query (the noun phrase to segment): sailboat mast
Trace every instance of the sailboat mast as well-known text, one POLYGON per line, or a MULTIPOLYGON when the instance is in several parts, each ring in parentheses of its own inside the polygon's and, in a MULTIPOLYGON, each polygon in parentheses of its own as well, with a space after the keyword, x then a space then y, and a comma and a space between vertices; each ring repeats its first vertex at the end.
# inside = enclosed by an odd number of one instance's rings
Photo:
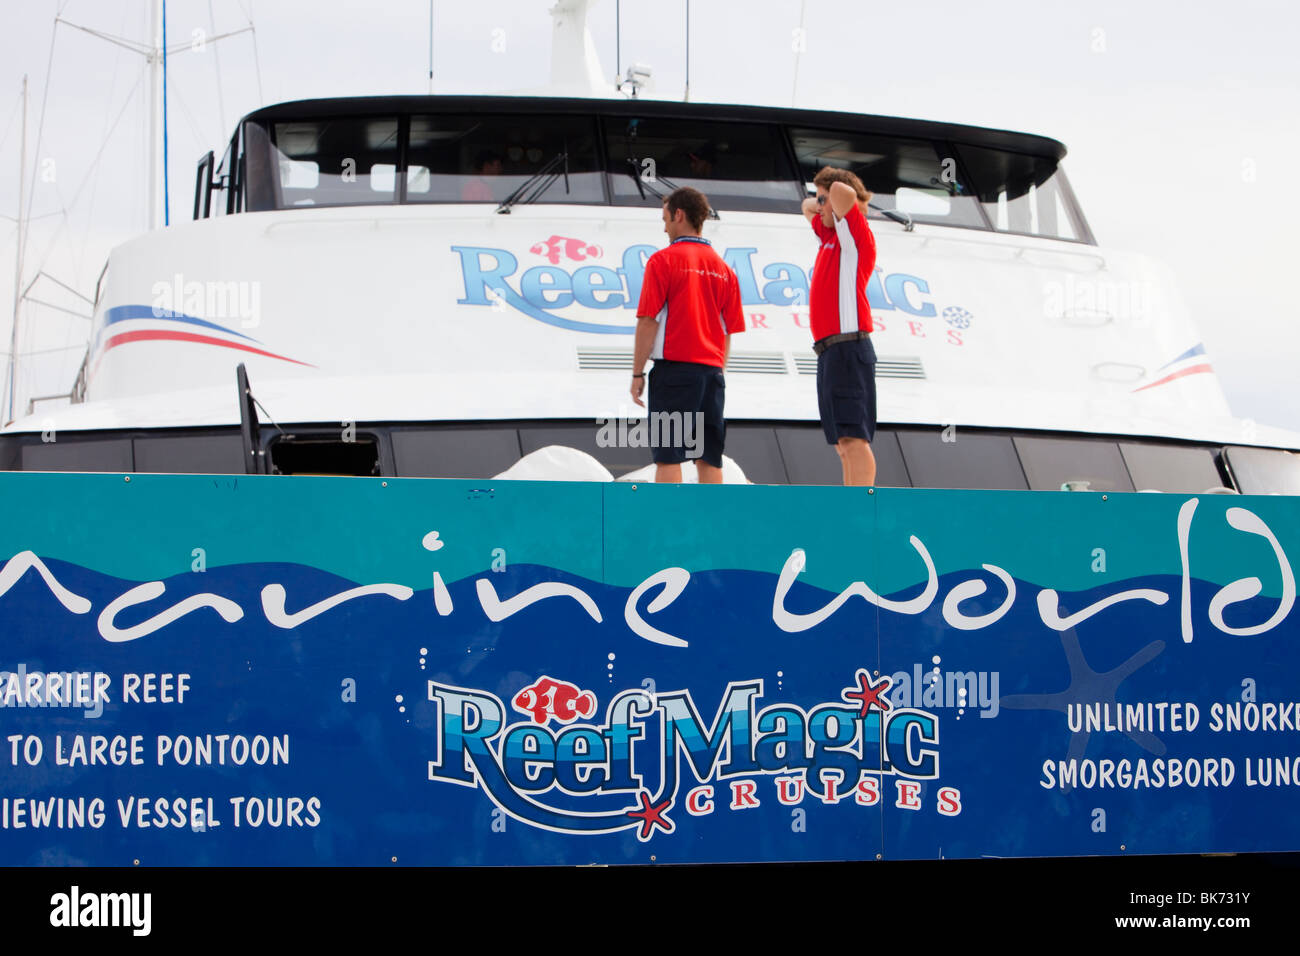
POLYGON ((14 283, 14 295, 11 336, 8 366, 8 411, 5 422, 13 421, 16 390, 16 362, 18 347, 20 305, 22 296, 22 278, 25 231, 24 218, 26 184, 25 179, 28 94, 28 77, 24 74, 22 86, 22 125, 19 162, 19 181, 14 283))

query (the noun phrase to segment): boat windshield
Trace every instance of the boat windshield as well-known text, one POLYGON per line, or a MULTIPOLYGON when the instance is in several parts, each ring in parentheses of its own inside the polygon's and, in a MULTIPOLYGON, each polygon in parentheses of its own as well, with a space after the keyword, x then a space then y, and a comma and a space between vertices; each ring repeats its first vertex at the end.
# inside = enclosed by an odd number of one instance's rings
POLYGON ((675 188, 688 185, 705 192, 718 215, 733 211, 797 213, 817 171, 827 165, 855 172, 873 194, 871 217, 1086 242, 1093 240, 1056 158, 959 141, 759 119, 598 112, 438 112, 426 109, 404 113, 398 109, 386 114, 255 118, 242 123, 236 178, 219 178, 214 187, 234 190, 224 205, 230 211, 257 211, 322 206, 398 204, 490 204, 503 210, 527 203, 656 206, 675 188))

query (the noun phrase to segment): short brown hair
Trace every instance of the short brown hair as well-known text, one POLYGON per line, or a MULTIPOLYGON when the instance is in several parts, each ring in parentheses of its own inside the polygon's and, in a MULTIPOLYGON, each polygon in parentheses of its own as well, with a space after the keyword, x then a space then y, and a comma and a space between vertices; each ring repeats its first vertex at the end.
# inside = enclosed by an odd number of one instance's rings
POLYGON ((683 210, 688 221, 696 232, 701 231, 705 219, 709 216, 710 205, 706 196, 700 191, 690 187, 682 187, 675 190, 663 199, 663 203, 667 207, 670 217, 675 215, 677 210, 683 210))
POLYGON ((842 182, 853 188, 858 202, 865 203, 871 199, 873 194, 867 190, 858 176, 849 170, 825 165, 816 175, 813 180, 814 185, 825 188, 829 191, 831 184, 835 182, 842 182))

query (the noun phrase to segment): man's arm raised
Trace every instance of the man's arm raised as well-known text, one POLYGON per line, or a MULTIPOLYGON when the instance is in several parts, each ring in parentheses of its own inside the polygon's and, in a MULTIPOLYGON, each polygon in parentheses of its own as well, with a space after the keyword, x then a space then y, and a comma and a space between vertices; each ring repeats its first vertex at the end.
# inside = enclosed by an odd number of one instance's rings
POLYGON ((843 182, 833 182, 829 189, 829 201, 836 219, 843 219, 858 201, 854 188, 843 182))

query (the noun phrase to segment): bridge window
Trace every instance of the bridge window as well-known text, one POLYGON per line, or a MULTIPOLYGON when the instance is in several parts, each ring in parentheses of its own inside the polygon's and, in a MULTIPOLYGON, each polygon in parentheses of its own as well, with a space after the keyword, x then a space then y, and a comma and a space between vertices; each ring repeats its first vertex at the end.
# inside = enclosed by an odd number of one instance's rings
POLYGON ((705 193, 716 211, 747 210, 796 213, 802 197, 776 127, 757 124, 695 121, 669 117, 611 118, 605 119, 605 136, 611 191, 615 204, 660 206, 663 197, 679 187, 693 187, 705 193))
MULTIPOLYGON (((897 210, 920 222, 987 228, 971 189, 961 176, 955 160, 940 155, 934 144, 919 140, 907 140, 870 134, 794 128, 790 132, 802 178, 809 189, 816 173, 825 166, 849 170, 857 175, 874 195, 872 205, 878 210, 897 210)), ((873 209, 872 218, 879 216, 873 209)))
POLYGON ((516 202, 563 203, 601 203, 605 201, 592 121, 587 118, 556 116, 416 116, 411 117, 404 199, 409 202, 476 203, 500 203, 518 192, 516 202))
POLYGON ((995 229, 1000 231, 1071 240, 1085 240, 1087 231, 1064 176, 1055 159, 959 144, 957 150, 969 172, 979 199, 995 229))
POLYGON ((331 118, 273 123, 270 128, 270 143, 259 149, 260 127, 248 123, 249 142, 246 156, 249 209, 389 203, 397 201, 395 170, 398 162, 398 120, 394 117, 359 117, 351 118, 331 118), (273 198, 265 189, 268 183, 274 192, 273 198))

